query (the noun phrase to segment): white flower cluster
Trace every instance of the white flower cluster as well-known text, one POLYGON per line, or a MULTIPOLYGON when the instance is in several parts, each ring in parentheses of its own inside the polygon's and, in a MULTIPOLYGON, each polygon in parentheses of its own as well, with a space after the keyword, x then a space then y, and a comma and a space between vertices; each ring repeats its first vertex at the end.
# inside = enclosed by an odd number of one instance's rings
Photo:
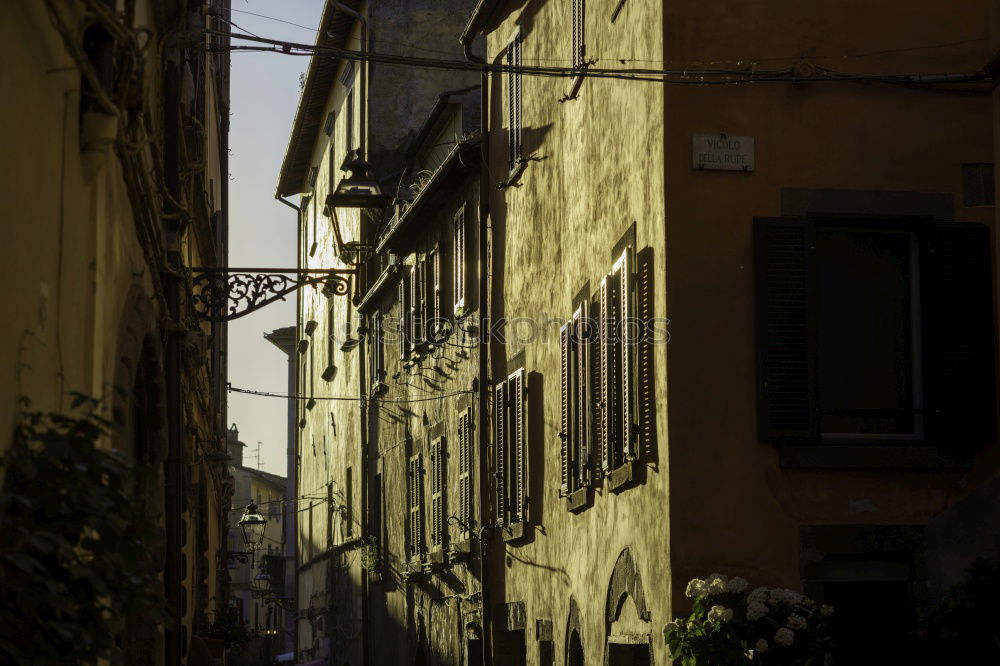
POLYGON ((707 620, 711 622, 730 621, 733 617, 733 610, 720 605, 716 605, 711 608, 707 614, 707 620))
POLYGON ((749 601, 747 608, 747 620, 754 621, 768 615, 769 610, 766 604, 759 601, 749 601))
POLYGON ((769 648, 769 644, 765 639, 761 638, 755 644, 754 648, 756 652, 761 653, 766 652, 769 648))
POLYGON ((800 631, 807 628, 807 623, 806 619, 798 615, 792 614, 788 616, 787 625, 791 629, 800 631))
POLYGON ((739 593, 745 591, 748 586, 746 579, 740 577, 736 577, 729 579, 727 575, 713 573, 706 579, 693 579, 686 585, 685 595, 688 597, 698 597, 728 593, 739 593))
POLYGON ((791 645, 794 641, 794 631, 785 627, 781 627, 776 632, 773 639, 775 643, 786 646, 791 645))

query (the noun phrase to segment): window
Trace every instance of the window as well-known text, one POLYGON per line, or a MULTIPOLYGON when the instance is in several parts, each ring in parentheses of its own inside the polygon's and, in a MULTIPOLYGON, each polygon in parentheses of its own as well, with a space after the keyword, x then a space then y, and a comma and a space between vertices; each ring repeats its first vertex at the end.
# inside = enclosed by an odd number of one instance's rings
POLYGON ((447 532, 447 517, 445 497, 447 461, 445 451, 445 437, 437 437, 431 443, 431 550, 442 550, 445 544, 445 536, 447 532))
POLYGON ((570 322, 562 326, 560 333, 561 367, 561 430, 559 434, 561 442, 561 477, 560 496, 566 496, 591 484, 591 438, 593 430, 593 412, 591 379, 592 375, 591 360, 592 350, 588 300, 583 300, 576 309, 570 322))
POLYGON ((411 560, 420 559, 424 552, 423 517, 423 474, 421 454, 412 455, 409 462, 407 490, 408 494, 409 517, 408 526, 409 548, 408 552, 411 560))
POLYGON ((383 501, 384 503, 382 480, 382 473, 379 472, 374 475, 370 489, 371 497, 369 505, 371 538, 375 542, 372 544, 381 550, 384 537, 383 514, 383 501))
POLYGON ((628 245, 614 263, 612 270, 600 283, 598 325, 599 330, 600 394, 599 426, 601 447, 601 465, 603 473, 608 475, 637 458, 636 395, 635 369, 636 355, 634 260, 632 247, 628 245))
POLYGON ((310 188, 315 186, 319 171, 319 166, 310 166, 308 174, 308 181, 310 188))
POLYGON ((454 216, 453 237, 453 288, 455 317, 461 317, 466 313, 468 305, 467 300, 468 275, 467 268, 467 244, 466 221, 466 207, 462 206, 454 216))
POLYGON ((421 347, 426 341, 425 332, 427 297, 427 259, 425 258, 417 260, 413 268, 410 283, 410 329, 412 336, 411 344, 413 348, 421 347))
POLYGON ((336 118, 336 111, 332 111, 327 114, 326 119, 324 125, 324 132, 328 137, 332 137, 332 133, 335 126, 336 118))
POLYGON ((354 92, 352 88, 348 93, 346 99, 346 116, 344 141, 345 151, 350 152, 354 147, 354 92))
POLYGON ((585 67, 585 0, 571 0, 572 22, 572 65, 574 69, 579 69, 585 67))
POLYGON ((472 409, 467 409, 460 414, 458 428, 459 462, 459 499, 458 516, 460 528, 464 539, 471 538, 473 517, 472 500, 472 460, 473 454, 472 431, 472 409))
POLYGON ((443 339, 441 335, 444 329, 443 286, 442 252, 440 246, 435 246, 429 258, 430 267, 429 296, 428 337, 433 342, 439 342, 443 339))
POLYGON ((525 370, 521 368, 512 373, 507 379, 494 387, 494 439, 496 466, 496 517, 498 525, 505 526, 525 522, 527 518, 526 473, 527 462, 525 408, 525 370))
POLYGON ((884 444, 962 439, 991 442, 995 436, 993 318, 989 232, 985 226, 906 219, 884 221, 762 218, 755 219, 759 432, 762 441, 792 441, 837 444, 880 442, 884 444))
MULTIPOLYGON (((508 166, 510 172, 514 171, 522 164, 522 74, 518 71, 508 71, 507 78, 508 144, 509 151, 508 166)), ((514 69, 522 67, 522 47, 521 36, 518 32, 507 49, 505 58, 507 66, 514 69)))

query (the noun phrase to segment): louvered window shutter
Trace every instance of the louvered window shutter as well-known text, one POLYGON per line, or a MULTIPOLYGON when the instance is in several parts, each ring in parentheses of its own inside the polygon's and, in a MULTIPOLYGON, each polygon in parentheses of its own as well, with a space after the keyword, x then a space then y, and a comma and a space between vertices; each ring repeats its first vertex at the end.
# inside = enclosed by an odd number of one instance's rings
POLYGON ((422 260, 416 262, 413 268, 413 276, 411 280, 410 311, 410 324, 412 328, 413 339, 412 343, 414 347, 421 345, 424 341, 423 330, 423 315, 425 270, 426 262, 422 260))
POLYGON ((585 53, 584 39, 585 31, 585 0, 571 0, 572 10, 572 64, 574 68, 579 68, 583 66, 585 53))
POLYGON ((573 420, 572 409, 573 392, 570 379, 570 373, 572 369, 570 342, 570 324, 564 324, 560 330, 561 382, 561 430, 559 434, 560 442, 560 451, 561 473, 560 496, 567 496, 570 491, 570 464, 571 430, 573 420))
POLYGON ((511 421, 511 432, 513 448, 512 462, 514 466, 513 493, 513 522, 524 522, 527 518, 527 461, 525 407, 525 374, 524 369, 519 369, 509 377, 511 386, 509 390, 511 407, 510 413, 511 421))
POLYGON ((636 395, 635 369, 636 353, 636 335, 632 329, 635 324, 634 261, 631 247, 627 247, 614 266, 619 291, 616 335, 620 352, 620 362, 621 428, 622 456, 626 462, 637 458, 636 395))
POLYGON ((409 286, 411 278, 410 273, 406 273, 400 280, 398 287, 399 323, 400 359, 405 359, 409 353, 410 335, 410 330, 409 321, 410 317, 409 296, 409 286))
POLYGON ((816 395, 816 292, 814 260, 815 230, 811 221, 791 218, 754 218, 758 409, 758 431, 761 441, 812 440, 819 438, 816 395))
POLYGON ((600 343, 602 395, 601 415, 602 421, 602 469, 606 475, 623 463, 623 438, 622 408, 623 402, 622 387, 622 348, 620 330, 620 297, 619 274, 613 272, 602 280, 600 288, 600 314, 601 338, 600 343))
POLYGON ((461 530, 465 533, 471 533, 472 527, 472 520, 471 497, 472 492, 471 481, 472 456, 471 433, 471 410, 466 410, 460 415, 458 428, 459 440, 459 517, 461 524, 461 530))
POLYGON ((432 545, 439 548, 443 546, 446 527, 446 521, 444 499, 445 469, 444 444, 444 437, 435 439, 432 443, 431 478, 431 489, 432 495, 431 510, 432 514, 431 525, 431 537, 432 545))
POLYGON ((440 326, 442 315, 443 317, 441 300, 442 290, 442 274, 441 251, 439 247, 436 247, 432 256, 432 270, 433 276, 432 285, 432 313, 431 318, 435 327, 440 326))
MULTIPOLYGON (((523 75, 519 70, 515 76, 516 120, 515 124, 516 130, 516 156, 519 162, 523 155, 523 116, 522 87, 523 75)), ((519 32, 515 39, 515 67, 519 68, 522 67, 522 39, 519 32)))
MULTIPOLYGON (((508 126, 509 170, 513 171, 518 165, 521 157, 521 72, 508 71, 508 126)), ((517 33, 507 51, 507 65, 513 68, 521 68, 521 36, 517 33)))
POLYGON ((494 441, 496 460, 495 482, 496 498, 496 507, 495 511, 498 524, 506 525, 508 521, 508 499, 507 495, 508 473, 508 450, 506 414, 507 410, 507 382, 502 382, 494 388, 494 441))
POLYGON ((573 458, 578 487, 590 485, 590 440, 591 436, 590 383, 590 362, 588 338, 589 314, 588 302, 584 301, 579 306, 574 324, 575 379, 574 377, 576 429, 573 458))
POLYGON ((988 226, 968 223, 936 223, 928 229, 922 275, 926 406, 928 410, 927 426, 929 436, 937 442, 960 447, 995 442, 996 436, 994 321, 990 235, 988 226))
POLYGON ((416 550, 415 525, 414 513, 415 509, 415 498, 416 490, 415 486, 416 480, 414 471, 415 467, 415 457, 411 457, 408 462, 407 481, 407 498, 408 508, 407 533, 409 544, 409 552, 410 558, 414 557, 416 550))
POLYGON ((454 217, 453 242, 453 286, 454 306, 456 311, 466 306, 466 286, 467 282, 466 263, 466 222, 465 209, 464 205, 454 217))

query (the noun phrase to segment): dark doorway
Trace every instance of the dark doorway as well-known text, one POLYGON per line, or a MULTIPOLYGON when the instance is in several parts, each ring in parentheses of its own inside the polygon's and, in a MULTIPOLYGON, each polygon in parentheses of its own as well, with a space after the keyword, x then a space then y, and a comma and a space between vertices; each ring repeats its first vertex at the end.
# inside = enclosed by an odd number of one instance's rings
POLYGON ((545 640, 547 641, 538 641, 539 661, 540 666, 554 666, 554 642, 545 640))
POLYGON ((467 640, 466 647, 466 666, 482 666, 483 662, 483 649, 482 640, 478 638, 471 638, 467 640))
POLYGON ((608 643, 608 666, 650 666, 651 660, 649 645, 644 643, 634 644, 608 643))
POLYGON ((567 655, 567 666, 584 666, 584 656, 582 644, 579 633, 575 630, 570 633, 567 655))

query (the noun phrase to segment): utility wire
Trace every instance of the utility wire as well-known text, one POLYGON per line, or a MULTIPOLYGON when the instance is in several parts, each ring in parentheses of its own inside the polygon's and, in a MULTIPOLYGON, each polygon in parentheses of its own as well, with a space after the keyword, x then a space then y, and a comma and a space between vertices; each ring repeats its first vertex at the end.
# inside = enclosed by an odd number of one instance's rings
POLYGON ((440 59, 398 55, 368 51, 364 52, 340 48, 291 42, 256 36, 208 30, 208 34, 217 34, 269 46, 232 46, 222 50, 237 51, 272 51, 290 55, 323 56, 363 62, 370 62, 419 68, 494 73, 515 73, 532 76, 563 78, 584 77, 632 80, 679 84, 708 85, 727 85, 766 82, 796 82, 851 81, 919 84, 961 83, 981 80, 989 78, 984 71, 972 72, 901 74, 864 74, 845 72, 814 66, 814 74, 800 75, 791 67, 777 70, 731 69, 702 68, 698 69, 610 68, 592 67, 578 68, 562 66, 528 65, 510 65, 498 63, 477 63, 464 60, 440 59))
MULTIPOLYGON (((307 396, 296 394, 263 391, 247 389, 229 386, 227 391, 237 393, 265 397, 274 397, 283 399, 341 401, 352 401, 363 402, 367 399, 360 397, 330 396, 307 396)), ((371 399, 370 402, 391 403, 406 403, 423 402, 457 396, 458 395, 476 393, 471 390, 461 390, 427 397, 402 399, 371 399)))

